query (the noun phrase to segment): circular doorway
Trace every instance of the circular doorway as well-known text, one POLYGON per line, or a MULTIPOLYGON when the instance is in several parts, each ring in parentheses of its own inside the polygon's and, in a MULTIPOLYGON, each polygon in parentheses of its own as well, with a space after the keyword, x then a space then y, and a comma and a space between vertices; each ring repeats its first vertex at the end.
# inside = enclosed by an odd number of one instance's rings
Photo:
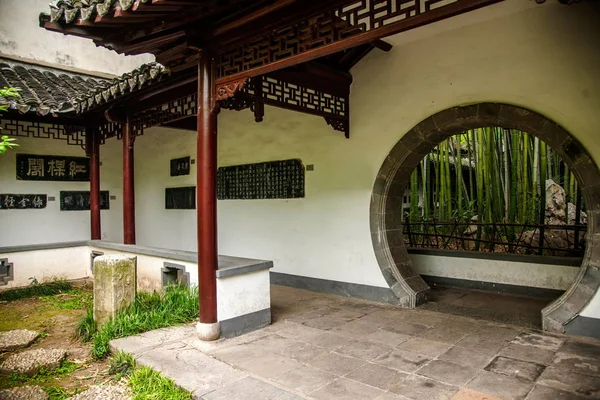
POLYGON ((387 156, 375 180, 371 199, 370 212, 371 235, 376 257, 384 277, 402 306, 415 307, 426 302, 429 294, 429 285, 413 270, 403 238, 402 215, 396 211, 402 204, 405 190, 412 172, 427 153, 444 140, 465 130, 491 126, 520 130, 535 135, 556 151, 569 167, 577 179, 584 196, 588 217, 587 244, 581 267, 575 281, 565 293, 542 310, 542 323, 544 330, 564 332, 566 324, 581 311, 594 295, 600 283, 600 241, 595 238, 600 213, 600 171, 591 157, 580 143, 562 127, 538 113, 512 105, 496 103, 480 103, 472 105, 454 107, 437 113, 422 121, 401 138, 387 156))

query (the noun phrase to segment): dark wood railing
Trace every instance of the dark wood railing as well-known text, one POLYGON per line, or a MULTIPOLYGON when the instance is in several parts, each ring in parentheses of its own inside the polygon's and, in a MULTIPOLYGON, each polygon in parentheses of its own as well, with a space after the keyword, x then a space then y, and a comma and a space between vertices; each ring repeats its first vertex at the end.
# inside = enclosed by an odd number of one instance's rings
POLYGON ((406 220, 404 224, 404 239, 407 246, 413 248, 429 248, 502 253, 531 254, 576 257, 583 256, 587 226, 583 224, 571 225, 547 225, 504 223, 450 222, 442 222, 433 220, 414 222, 406 220))

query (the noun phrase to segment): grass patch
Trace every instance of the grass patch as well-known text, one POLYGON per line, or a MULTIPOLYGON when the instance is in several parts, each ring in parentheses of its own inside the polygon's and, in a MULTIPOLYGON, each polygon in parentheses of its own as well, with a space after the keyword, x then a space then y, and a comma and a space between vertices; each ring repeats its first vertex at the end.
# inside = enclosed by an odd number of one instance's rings
POLYGON ((70 375, 79 368, 79 365, 69 361, 63 361, 60 366, 55 369, 50 370, 42 369, 36 374, 30 377, 22 374, 14 373, 0 377, 0 388, 5 388, 12 387, 24 384, 44 384, 58 378, 70 375))
POLYGON ((72 288, 70 283, 63 279, 57 279, 50 281, 41 283, 37 283, 24 287, 4 290, 0 291, 0 301, 12 301, 26 298, 55 295, 61 293, 71 290, 72 288))
POLYGON ((39 297, 41 301, 50 305, 55 309, 66 310, 75 310, 86 309, 92 306, 93 302, 93 295, 90 291, 86 291, 81 289, 70 289, 72 290, 67 290, 57 295, 48 295, 39 297))
POLYGON ((157 399, 166 400, 188 400, 192 399, 191 394, 183 389, 175 385, 173 381, 165 377, 148 367, 142 367, 134 370, 131 374, 129 378, 128 384, 132 391, 133 395, 133 400, 153 400, 157 399))
POLYGON ((197 288, 190 288, 183 286, 169 286, 162 292, 147 293, 139 292, 136 297, 135 301, 132 305, 118 313, 115 318, 108 321, 97 331, 93 324, 93 315, 87 314, 78 325, 77 332, 82 339, 88 339, 93 342, 92 355, 95 359, 103 359, 110 353, 109 340, 129 336, 156 329, 185 323, 193 321, 198 318, 198 293, 197 288))
POLYGON ((129 354, 122 351, 120 351, 112 357, 110 361, 109 368, 109 373, 116 376, 116 380, 118 380, 122 377, 126 377, 129 376, 136 366, 136 362, 132 355, 129 354))
POLYGON ((62 400, 67 399, 81 392, 81 390, 76 388, 71 390, 66 389, 62 387, 56 386, 51 386, 41 388, 48 394, 49 400, 62 400))

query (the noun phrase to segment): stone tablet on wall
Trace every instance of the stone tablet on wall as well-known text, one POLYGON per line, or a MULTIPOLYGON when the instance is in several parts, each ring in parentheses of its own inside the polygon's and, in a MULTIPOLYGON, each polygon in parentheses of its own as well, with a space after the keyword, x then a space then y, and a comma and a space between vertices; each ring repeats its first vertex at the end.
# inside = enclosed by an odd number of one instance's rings
POLYGON ((46 208, 47 204, 47 194, 0 194, 0 210, 15 209, 41 209, 46 208))
POLYGON ((190 175, 190 165, 191 161, 189 156, 184 158, 172 159, 170 162, 170 175, 173 176, 190 175))
POLYGON ((305 170, 301 160, 297 159, 278 161, 223 167, 218 168, 217 177, 217 196, 218 200, 241 199, 280 199, 305 198, 305 170))
MULTIPOLYGON (((75 211, 90 210, 90 191, 60 191, 60 211, 75 211)), ((100 191, 100 209, 107 210, 109 209, 109 191, 100 191)))
POLYGON ((89 181, 90 177, 89 166, 89 158, 83 157, 57 156, 22 154, 16 154, 16 176, 18 180, 51 181, 89 181))
POLYGON ((196 194, 194 185, 189 187, 165 188, 165 209, 195 209, 196 205, 195 202, 196 194))

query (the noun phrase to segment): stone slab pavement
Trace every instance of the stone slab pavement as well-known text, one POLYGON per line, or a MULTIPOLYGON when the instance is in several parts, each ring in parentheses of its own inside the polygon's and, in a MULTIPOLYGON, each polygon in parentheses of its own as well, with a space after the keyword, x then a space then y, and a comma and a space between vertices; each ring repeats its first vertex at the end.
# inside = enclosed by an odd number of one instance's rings
POLYGON ((531 329, 418 309, 410 310, 382 304, 276 286, 272 286, 273 325, 236 338, 207 343, 197 339, 193 325, 163 329, 112 341, 111 347, 132 353, 140 363, 158 370, 192 393, 195 399, 214 400, 261 400, 324 399, 381 400, 573 400, 600 399, 600 341, 541 332, 531 329))

